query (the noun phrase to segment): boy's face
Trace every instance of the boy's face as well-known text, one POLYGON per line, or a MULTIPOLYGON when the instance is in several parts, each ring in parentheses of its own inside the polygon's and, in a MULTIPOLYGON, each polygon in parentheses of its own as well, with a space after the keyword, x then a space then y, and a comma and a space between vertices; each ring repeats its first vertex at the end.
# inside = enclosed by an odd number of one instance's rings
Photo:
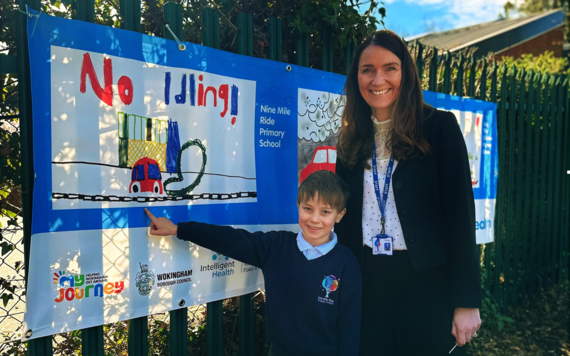
POLYGON ((302 230, 304 239, 313 246, 319 246, 329 241, 330 239, 330 233, 334 226, 334 224, 340 222, 346 211, 346 209, 340 212, 330 206, 318 198, 318 194, 309 200, 298 205, 299 215, 299 224, 302 230))

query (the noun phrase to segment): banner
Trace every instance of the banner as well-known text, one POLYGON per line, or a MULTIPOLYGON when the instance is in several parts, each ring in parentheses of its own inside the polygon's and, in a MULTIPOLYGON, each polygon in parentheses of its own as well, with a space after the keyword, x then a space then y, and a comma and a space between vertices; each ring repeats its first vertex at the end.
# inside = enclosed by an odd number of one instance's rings
POLYGON ((424 100, 435 108, 452 112, 458 121, 466 143, 471 171, 471 177, 475 200, 476 222, 475 226, 477 242, 478 244, 494 242, 494 227, 495 205, 498 176, 498 149, 496 104, 489 102, 432 92, 424 91, 424 100))
MULTIPOLYGON (((240 295, 264 288, 260 269, 173 237, 149 237, 149 221, 142 208, 147 207, 157 216, 165 216, 176 222, 192 220, 262 231, 281 229, 298 231, 296 198, 297 186, 312 172, 321 168, 334 171, 338 136, 345 99, 342 95, 345 76, 277 62, 234 54, 190 43, 181 52, 174 41, 82 22, 67 20, 33 12, 28 22, 32 88, 35 174, 31 251, 24 340, 167 311, 240 295)), ((455 112, 468 141, 476 199, 484 204, 477 210, 480 242, 491 241, 496 179, 496 137, 494 104, 426 92, 427 103, 455 112)))

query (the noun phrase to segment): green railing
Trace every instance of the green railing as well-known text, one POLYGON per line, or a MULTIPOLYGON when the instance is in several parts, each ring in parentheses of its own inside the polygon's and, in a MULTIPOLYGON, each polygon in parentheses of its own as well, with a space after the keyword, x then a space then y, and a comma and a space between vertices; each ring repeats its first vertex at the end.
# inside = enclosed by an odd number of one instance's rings
MULTIPOLYGON (((568 80, 566 76, 542 74, 500 66, 483 58, 477 60, 462 53, 440 53, 436 48, 426 48, 419 43, 410 44, 424 89, 494 102, 498 104, 499 161, 499 180, 495 222, 495 242, 481 246, 482 265, 484 288, 503 307, 515 306, 521 299, 535 295, 538 291, 568 280, 570 176, 565 173, 569 167, 568 80)), ((29 265, 30 228, 33 181, 31 100, 25 14, 17 13, 17 37, 18 57, 0 56, 2 74, 17 72, 19 80, 19 100, 23 183, 25 267, 29 265)), ((208 303, 206 320, 207 352, 208 356, 221 356, 223 352, 222 326, 223 320, 222 301, 208 303)), ((240 297, 239 326, 239 353, 244 356, 253 354, 254 336, 254 319, 252 298, 251 294, 240 297)), ((187 329, 188 308, 170 311, 170 355, 184 355, 188 344, 187 329)), ((129 355, 148 355, 148 317, 129 320, 128 339, 129 355)), ((214 8, 202 11, 204 45, 219 48, 219 14, 214 8)), ((87 356, 103 355, 103 326, 82 330, 82 355, 87 356)), ((252 55, 252 19, 250 14, 238 14, 236 26, 240 29, 237 42, 238 54, 252 55)), ((122 29, 140 32, 140 0, 121 0, 122 29)), ((164 8, 164 18, 178 38, 183 39, 182 5, 167 2, 164 8)), ((270 34, 269 59, 281 60, 281 19, 270 18, 268 29, 270 34)), ((321 69, 331 71, 333 67, 333 32, 328 28, 322 28, 321 69)), ((52 336, 28 341, 29 356, 52 355, 52 336)), ((296 49, 296 64, 309 66, 309 34, 300 34, 296 49)), ((77 1, 77 20, 94 22, 94 0, 77 1)), ((347 72, 357 44, 349 40, 345 50, 345 67, 347 72)), ((40 0, 16 0, 22 10, 27 5, 34 9, 40 9, 40 0)), ((165 37, 172 38, 169 31, 164 29, 165 37)))
POLYGON ((494 102, 498 105, 497 113, 499 146, 499 177, 494 226, 495 242, 481 246, 483 280, 485 291, 504 308, 515 306, 522 300, 554 285, 568 280, 569 257, 570 177, 566 172, 570 167, 569 148, 570 126, 568 122, 568 76, 537 73, 514 67, 508 68, 486 58, 465 58, 464 53, 441 53, 435 48, 426 48, 420 43, 410 44, 424 89, 494 102))

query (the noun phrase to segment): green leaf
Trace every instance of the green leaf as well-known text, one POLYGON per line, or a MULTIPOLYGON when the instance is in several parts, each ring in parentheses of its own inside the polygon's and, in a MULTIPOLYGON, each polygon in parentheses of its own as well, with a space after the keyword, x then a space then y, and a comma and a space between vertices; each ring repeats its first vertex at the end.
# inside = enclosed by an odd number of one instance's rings
POLYGON ((2 242, 0 245, 1 249, 1 253, 3 257, 6 253, 7 253, 14 250, 15 248, 15 246, 7 242, 2 242))
POLYGON ((326 16, 328 17, 324 18, 325 21, 331 24, 335 24, 337 22, 337 18, 334 16, 326 16))
POLYGON ((6 307, 9 301, 10 300, 14 299, 13 295, 11 294, 3 293, 0 297, 3 301, 4 308, 5 307, 6 307))
POLYGON ((340 11, 340 4, 336 3, 333 3, 332 6, 335 12, 335 15, 338 15, 340 11))

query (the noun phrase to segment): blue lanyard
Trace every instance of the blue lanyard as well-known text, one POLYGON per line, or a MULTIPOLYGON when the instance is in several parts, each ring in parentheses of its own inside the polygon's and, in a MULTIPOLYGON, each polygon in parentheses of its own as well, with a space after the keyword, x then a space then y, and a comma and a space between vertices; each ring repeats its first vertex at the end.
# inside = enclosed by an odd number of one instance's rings
POLYGON ((391 179, 394 162, 394 158, 391 154, 390 159, 387 169, 384 187, 381 198, 379 186, 378 172, 376 158, 376 145, 374 141, 373 145, 372 164, 374 183, 374 187, 375 191, 381 214, 381 218, 382 228, 381 234, 385 236, 385 209, 388 197, 389 188, 391 179))

